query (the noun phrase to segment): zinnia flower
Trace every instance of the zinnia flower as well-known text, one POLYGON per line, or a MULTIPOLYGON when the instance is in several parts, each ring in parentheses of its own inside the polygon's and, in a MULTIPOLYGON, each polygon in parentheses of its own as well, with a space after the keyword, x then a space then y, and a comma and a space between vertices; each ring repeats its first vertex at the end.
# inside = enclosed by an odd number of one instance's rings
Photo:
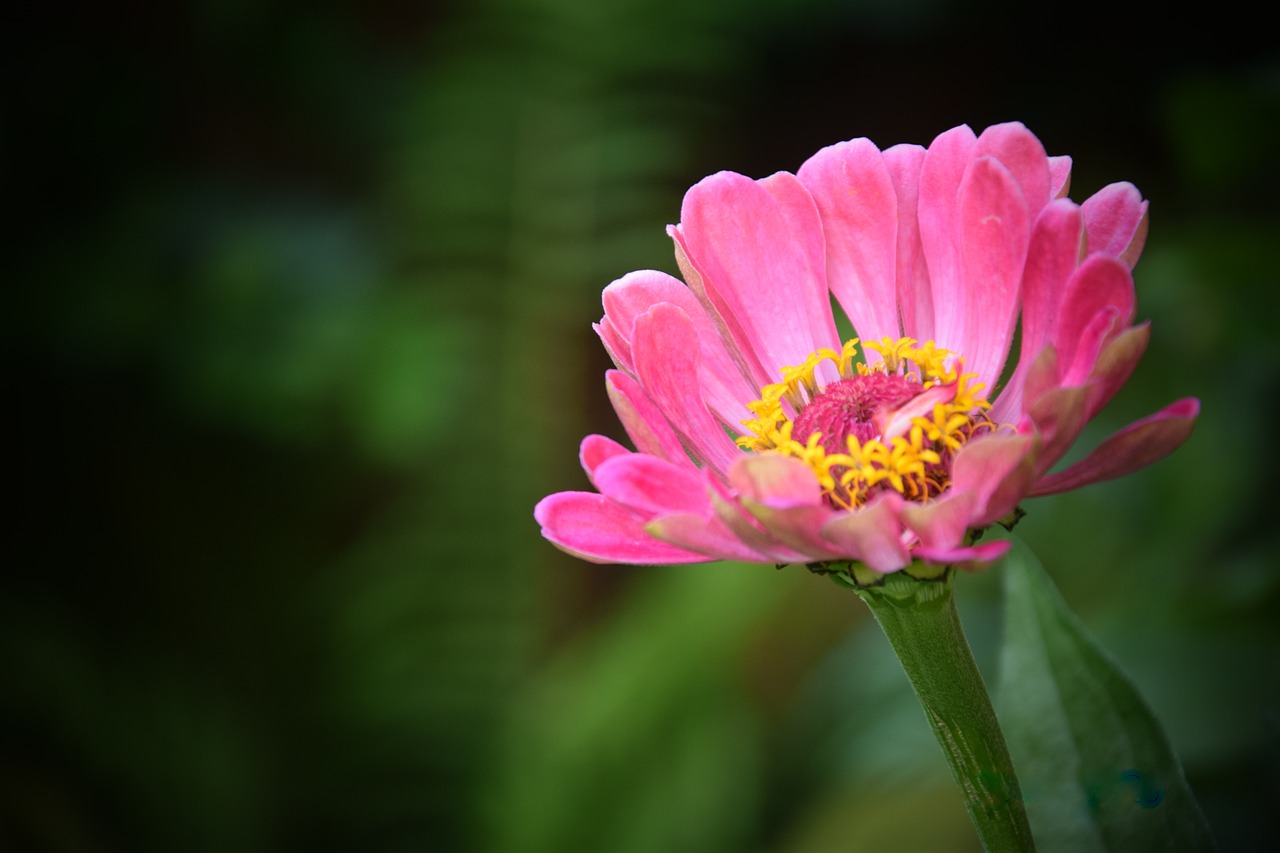
POLYGON ((1128 379, 1149 340, 1149 324, 1136 324, 1132 269, 1146 239, 1147 203, 1130 183, 1111 184, 1079 205, 1066 198, 1071 159, 1049 156, 1025 126, 1009 122, 976 135, 965 125, 940 134, 928 148, 902 144, 883 151, 864 138, 821 149, 797 171, 754 180, 726 171, 702 180, 685 195, 679 225, 668 228, 686 284, 659 271, 634 271, 606 287, 598 333, 618 369, 606 373, 607 391, 636 452, 598 434, 584 439, 579 457, 597 492, 562 492, 543 499, 534 510, 545 537, 564 551, 598 563, 671 564, 723 559, 772 563, 858 563, 883 574, 913 563, 977 567, 1002 557, 1008 542, 975 542, 981 530, 1013 516, 1023 498, 1060 492, 1132 472, 1165 456, 1189 436, 1200 404, 1186 398, 1119 431, 1075 464, 1051 473, 1086 425, 1128 379), (831 297, 844 311, 857 337, 841 340, 831 297))

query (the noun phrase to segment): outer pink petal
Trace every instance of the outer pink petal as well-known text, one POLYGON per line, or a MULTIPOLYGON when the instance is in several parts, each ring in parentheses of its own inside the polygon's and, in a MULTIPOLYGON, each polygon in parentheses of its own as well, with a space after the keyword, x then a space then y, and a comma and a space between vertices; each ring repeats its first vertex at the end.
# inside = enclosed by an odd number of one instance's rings
POLYGON ((610 438, 600 435, 588 435, 581 441, 579 459, 588 476, 595 485, 594 472, 601 464, 609 459, 619 456, 631 455, 632 451, 610 438))
POLYGON ((887 492, 858 509, 848 513, 840 513, 823 525, 822 536, 847 557, 861 561, 874 571, 884 574, 900 570, 911 562, 911 555, 903 543, 903 527, 901 519, 902 499, 897 493, 887 492))
POLYGON ((614 408, 627 434, 640 452, 656 456, 689 468, 696 468, 671 425, 636 379, 621 371, 615 370, 606 372, 607 391, 614 408))
POLYGON ((966 571, 975 571, 986 567, 1003 557, 1010 549, 1012 543, 1007 540, 998 540, 965 547, 942 549, 930 548, 922 546, 915 549, 914 555, 931 563, 942 565, 954 565, 966 571))
POLYGON ((736 497, 726 492, 713 492, 712 499, 717 519, 725 525, 733 534, 738 539, 753 552, 767 557, 767 561, 777 563, 805 563, 811 561, 811 557, 806 553, 790 547, 773 536, 760 521, 750 514, 736 497))
POLYGON ((633 349, 638 377, 651 399, 666 416, 684 444, 695 457, 720 474, 743 453, 727 435, 708 408, 699 385, 701 354, 696 329, 684 311, 668 303, 659 303, 636 319, 633 349))
POLYGON ((1018 310, 1019 289, 1030 237, 1030 223, 1027 203, 1011 173, 991 157, 980 157, 972 163, 961 186, 959 211, 964 279, 962 338, 938 343, 964 356, 966 372, 978 373, 978 381, 995 388, 1011 343, 1018 310))
POLYGON ((1112 257, 1101 255, 1090 255, 1068 279, 1057 314, 1057 323, 1051 339, 1058 350, 1059 361, 1065 376, 1076 362, 1076 354, 1086 330, 1100 312, 1109 308, 1117 313, 1117 328, 1125 328, 1131 324, 1135 309, 1134 287, 1130 271, 1124 264, 1112 257))
POLYGON ((811 469, 799 460, 777 455, 757 455, 741 458, 729 471, 729 486, 737 491, 742 507, 757 520, 772 538, 805 555, 811 560, 835 559, 841 556, 821 535, 822 525, 834 515, 834 510, 823 501, 820 487, 811 469))
POLYGON ((978 156, 988 155, 999 161, 1014 178, 1020 188, 1030 213, 1034 217, 1051 199, 1051 172, 1049 160, 1040 141, 1021 122, 1009 122, 988 127, 978 136, 976 152, 978 156))
POLYGON ((542 535, 562 550, 574 556, 596 563, 657 564, 680 564, 707 561, 707 557, 656 540, 644 530, 643 519, 600 494, 581 492, 562 492, 548 496, 538 503, 534 512, 535 518, 542 527, 542 535))
POLYGON ((710 515, 713 510, 704 476, 653 456, 642 454, 627 454, 615 456, 604 461, 593 472, 593 481, 602 494, 642 516, 649 517, 678 513, 710 515))
POLYGON ((1127 475, 1161 459, 1182 444, 1190 435, 1200 408, 1199 400, 1188 398, 1174 403, 1157 413, 1140 420, 1113 434, 1084 459, 1060 472, 1040 479, 1030 494, 1034 496, 1046 495, 1070 490, 1089 484, 1127 475))
POLYGON ((740 539, 716 516, 686 515, 665 516, 653 520, 645 526, 646 531, 656 538, 688 551, 700 553, 711 559, 721 559, 760 563, 793 562, 789 559, 779 561, 769 554, 755 551, 740 539))
POLYGON ((907 505, 902 513, 905 524, 919 536, 923 545, 929 548, 946 549, 957 547, 969 528, 987 525, 1006 515, 1026 492, 1033 480, 1035 437, 1026 435, 993 435, 974 439, 958 452, 952 466, 952 484, 946 493, 936 500, 923 505, 907 505))
POLYGON ((1056 311, 1069 278, 1079 262, 1084 242, 1083 220, 1079 207, 1064 199, 1051 202, 1040 214, 1033 229, 1022 280, 1021 351, 1017 367, 993 407, 991 417, 997 423, 1016 421, 1022 402, 1023 381, 1035 358, 1050 340, 1056 325, 1056 311))
POLYGON ((1041 442, 1036 458, 1036 476, 1042 475, 1048 470, 1067 452, 1086 424, 1089 416, 1087 402, 1090 390, 1087 386, 1055 388, 1039 396, 1027 411, 1027 418, 1032 422, 1041 442))
POLYGON ((722 172, 700 181, 685 196, 680 224, 671 231, 688 263, 692 266, 708 300, 735 341, 757 387, 780 379, 779 366, 801 363, 815 349, 840 345, 827 294, 822 226, 814 202, 795 177, 783 172, 758 182, 731 172, 722 172))
POLYGON ((1135 265, 1144 246, 1148 227, 1148 204, 1135 186, 1127 182, 1119 182, 1105 187, 1082 203, 1090 253, 1101 253, 1120 258, 1130 269, 1135 265))
POLYGON ((1150 327, 1148 322, 1129 329, 1116 336, 1106 344, 1093 367, 1092 380, 1087 406, 1087 415, 1090 419, 1106 405, 1129 378, 1145 350, 1150 338, 1150 327))
POLYGON ((928 267, 925 261, 917 216, 920 188, 920 175, 926 152, 923 147, 915 145, 897 145, 885 150, 882 157, 894 186, 898 209, 896 278, 898 299, 904 335, 921 341, 934 340, 934 314, 928 267))
POLYGON ((1060 155, 1049 157, 1049 164, 1051 179, 1051 198, 1064 198, 1069 194, 1072 163, 1071 156, 1060 155))
POLYGON ((953 346, 963 340, 965 311, 960 239, 959 186, 973 156, 977 140, 968 126, 960 126, 938 136, 929 147, 920 171, 918 218, 922 247, 928 266, 934 322, 934 338, 941 346, 953 346))
POLYGON ((601 296, 606 316, 598 328, 606 347, 612 352, 619 346, 607 335, 611 328, 617 330, 617 336, 626 341, 625 352, 629 363, 618 365, 632 372, 630 341, 633 337, 636 318, 658 303, 671 303, 684 311, 696 329, 702 358, 699 378, 707 402, 727 424, 736 427, 751 415, 743 403, 756 397, 757 389, 750 386, 725 348, 716 327, 693 292, 682 282, 664 273, 645 270, 630 273, 607 286, 601 296))
POLYGON ((824 148, 803 164, 796 175, 817 204, 826 241, 827 263, 826 268, 829 287, 863 340, 897 339, 900 335, 896 282, 898 203, 890 174, 878 148, 867 139, 857 139, 824 148))

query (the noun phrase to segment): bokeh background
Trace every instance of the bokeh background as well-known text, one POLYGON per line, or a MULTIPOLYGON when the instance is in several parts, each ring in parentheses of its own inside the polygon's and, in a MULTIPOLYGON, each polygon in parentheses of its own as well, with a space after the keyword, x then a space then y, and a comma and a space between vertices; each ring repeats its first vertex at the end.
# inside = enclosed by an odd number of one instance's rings
MULTIPOLYGON (((761 178, 843 138, 925 143, 950 126, 1023 120, 1053 153, 1074 156, 1073 197, 1129 179, 1152 201, 1152 234, 1137 273, 1140 315, 1155 324, 1150 352, 1092 437, 1187 394, 1205 407, 1193 439, 1171 459, 1128 479, 1033 503, 1019 532, 1162 716, 1224 850, 1263 850, 1280 831, 1280 555, 1276 532, 1280 219, 1280 57, 1266 28, 1220 10, 1129 25, 1116 6, 1075 5, 1042 22, 1025 3, 942 0, 630 0, 144 2, 34 6, 7 30, 5 55, 6 353, 11 552, 0 577, 0 848, 18 851, 710 851, 977 850, 946 769, 892 656, 857 598, 800 569, 723 565, 660 569, 587 566, 542 542, 530 510, 544 493, 585 487, 575 448, 588 431, 622 438, 603 389, 607 360, 590 329, 604 284, 634 268, 676 269, 663 226, 676 220, 684 188, 724 167, 761 178)), ((960 580, 961 609, 991 680, 1000 621, 998 570, 960 580)))

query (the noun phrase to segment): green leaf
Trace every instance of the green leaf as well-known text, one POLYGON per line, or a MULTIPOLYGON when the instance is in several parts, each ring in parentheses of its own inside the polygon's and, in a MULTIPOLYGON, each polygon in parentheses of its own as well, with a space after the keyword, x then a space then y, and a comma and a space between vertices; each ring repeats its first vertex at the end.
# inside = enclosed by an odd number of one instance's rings
POLYGON ((1005 562, 1006 612, 1004 644, 1001 656, 1001 720, 1020 780, 1039 853, 1071 851, 1213 851, 1217 847, 1165 733, 1131 681, 1093 639, 1069 609, 1031 551, 1018 541, 1005 562))

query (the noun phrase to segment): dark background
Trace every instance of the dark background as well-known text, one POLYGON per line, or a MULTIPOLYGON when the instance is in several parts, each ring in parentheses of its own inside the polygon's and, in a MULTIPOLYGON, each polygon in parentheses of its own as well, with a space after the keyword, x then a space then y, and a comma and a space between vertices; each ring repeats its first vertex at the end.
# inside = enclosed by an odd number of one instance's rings
MULTIPOLYGON (((634 268, 676 269, 663 226, 676 220, 685 187, 723 167, 761 178, 843 138, 924 143, 955 124, 1023 120, 1054 154, 1072 154, 1077 201, 1115 180, 1133 180, 1151 201, 1151 239, 1136 272, 1140 317, 1153 320, 1153 343, 1136 375, 1087 436, 1093 439, 1182 395, 1200 396, 1205 409, 1193 439, 1168 461, 1121 481, 1031 503, 1020 533, 1162 716, 1224 850, 1262 850, 1280 830, 1279 568, 1275 515, 1280 241, 1280 63, 1272 31, 1223 7, 1129 22, 1116 5, 1065 7, 1042 21, 1016 3, 747 1, 152 2, 28 8, 5 34, 6 356, 12 551, 0 576, 0 848, 18 850, 780 851, 978 849, 940 756, 889 652, 856 598, 798 569, 715 565, 667 569, 596 567, 564 557, 539 538, 531 507, 546 492, 585 487, 575 448, 587 431, 622 437, 602 387, 607 360, 590 329, 604 284, 634 268)), ((959 581, 962 610, 983 667, 994 665, 1000 569, 959 581)))

